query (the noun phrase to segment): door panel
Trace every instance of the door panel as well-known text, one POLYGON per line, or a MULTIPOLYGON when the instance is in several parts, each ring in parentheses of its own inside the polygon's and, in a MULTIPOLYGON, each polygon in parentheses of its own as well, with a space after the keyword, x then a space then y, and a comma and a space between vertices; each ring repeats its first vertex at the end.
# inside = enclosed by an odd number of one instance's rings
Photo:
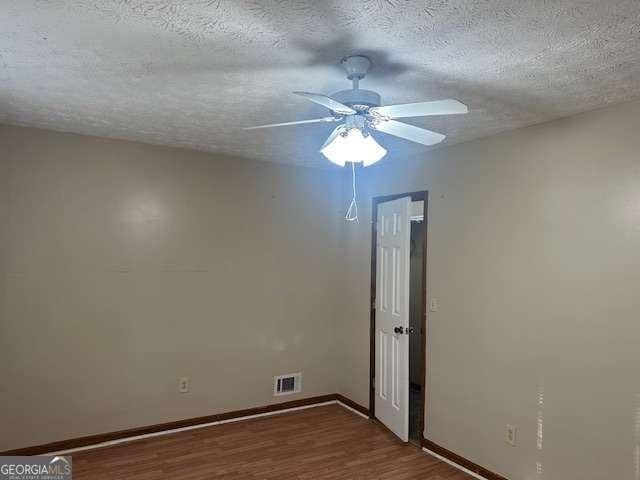
POLYGON ((381 330, 379 334, 380 342, 379 348, 380 356, 379 368, 380 374, 378 377, 380 382, 378 391, 380 395, 381 399, 386 400, 388 396, 388 392, 387 387, 388 386, 387 379, 386 370, 385 366, 387 362, 387 354, 388 334, 381 330))
POLYGON ((409 336, 404 333, 409 326, 409 266, 410 244, 410 220, 411 200, 409 196, 378 205, 377 232, 377 252, 376 290, 377 294, 375 315, 376 335, 377 339, 376 346, 376 417, 400 438, 404 441, 408 441, 409 336), (395 331, 396 327, 402 327, 402 334, 395 331))

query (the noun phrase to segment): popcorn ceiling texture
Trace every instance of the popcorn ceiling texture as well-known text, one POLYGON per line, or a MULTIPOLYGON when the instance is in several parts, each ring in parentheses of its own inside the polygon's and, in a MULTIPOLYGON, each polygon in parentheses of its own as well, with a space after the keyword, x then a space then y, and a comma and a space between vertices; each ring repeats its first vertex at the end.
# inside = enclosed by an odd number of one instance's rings
MULTIPOLYGON (((412 119, 408 122, 445 133, 448 145, 640 97, 640 2, 636 0, 479 0, 443 0, 421 1, 383 0, 346 1, 111 0, 0 0, 0 122, 199 149, 236 156, 313 166, 326 165, 317 151, 333 126, 321 124, 252 132, 242 132, 241 126, 306 119, 326 115, 323 109, 289 93, 296 90, 330 93, 350 87, 336 63, 346 54, 365 53, 373 59, 374 69, 360 86, 380 92, 385 104, 455 97, 470 105, 470 115, 446 118, 412 119)), ((426 148, 379 134, 379 141, 392 150, 387 158, 412 156, 424 152, 426 148)))

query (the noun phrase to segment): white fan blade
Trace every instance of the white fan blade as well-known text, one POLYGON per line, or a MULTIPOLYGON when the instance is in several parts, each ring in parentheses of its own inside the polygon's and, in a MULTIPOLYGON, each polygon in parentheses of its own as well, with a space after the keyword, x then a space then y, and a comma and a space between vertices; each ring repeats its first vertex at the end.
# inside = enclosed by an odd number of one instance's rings
POLYGON ((446 136, 439 133, 424 129, 408 124, 392 120, 387 120, 385 121, 381 121, 373 126, 375 129, 382 132, 402 138, 418 143, 429 146, 437 144, 444 140, 446 136))
POLYGON ((371 108, 369 112, 379 115, 390 118, 416 117, 421 116, 464 114, 468 113, 468 107, 459 101, 451 99, 437 101, 421 102, 405 104, 391 105, 371 108))
POLYGON ((351 115, 357 113, 356 111, 345 105, 327 96, 319 94, 305 92, 301 92, 297 91, 292 93, 303 97, 313 102, 321 105, 337 113, 344 115, 351 115))
POLYGON ((328 145, 341 133, 345 130, 345 125, 339 125, 339 126, 335 128, 327 139, 324 143, 320 149, 321 150, 325 148, 328 145))
POLYGON ((247 127, 243 127, 243 130, 252 130, 266 128, 295 125, 302 124, 319 123, 324 122, 333 122, 339 120, 334 117, 324 117, 322 118, 314 119, 298 121, 289 122, 263 125, 247 127))

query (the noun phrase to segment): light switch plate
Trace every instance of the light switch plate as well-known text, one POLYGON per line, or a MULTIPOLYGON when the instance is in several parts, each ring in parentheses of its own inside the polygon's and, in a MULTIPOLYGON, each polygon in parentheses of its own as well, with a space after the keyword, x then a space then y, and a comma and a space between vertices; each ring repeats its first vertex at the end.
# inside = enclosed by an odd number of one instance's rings
POLYGON ((432 312, 437 312, 439 309, 439 300, 437 297, 433 297, 430 299, 429 310, 432 312))

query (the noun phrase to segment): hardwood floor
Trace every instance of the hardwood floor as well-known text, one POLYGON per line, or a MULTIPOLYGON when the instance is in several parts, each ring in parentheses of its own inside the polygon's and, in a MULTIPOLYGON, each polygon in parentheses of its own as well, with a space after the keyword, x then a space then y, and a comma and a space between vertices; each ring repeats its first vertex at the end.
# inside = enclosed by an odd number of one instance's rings
POLYGON ((330 405, 161 436, 73 454, 73 479, 117 479, 142 480, 178 478, 182 480, 211 479, 296 479, 300 480, 377 479, 467 480, 471 477, 425 453, 413 445, 403 444, 382 426, 359 416, 337 405, 330 405))

